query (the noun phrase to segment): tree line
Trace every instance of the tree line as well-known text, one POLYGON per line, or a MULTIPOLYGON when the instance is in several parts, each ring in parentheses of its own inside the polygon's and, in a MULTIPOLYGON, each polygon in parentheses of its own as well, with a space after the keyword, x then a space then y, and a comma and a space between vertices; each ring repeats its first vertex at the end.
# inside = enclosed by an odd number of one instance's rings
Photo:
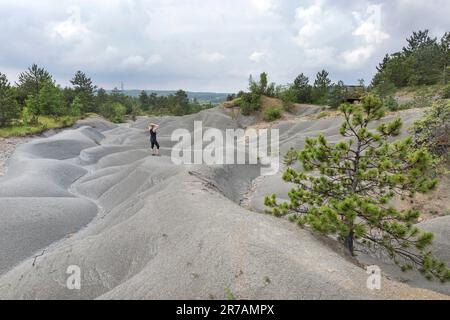
POLYGON ((89 113, 97 113, 114 122, 122 122, 127 114, 133 118, 144 112, 159 114, 166 114, 183 115, 196 112, 204 108, 212 107, 212 104, 201 104, 197 100, 191 101, 183 90, 179 90, 175 94, 167 96, 160 96, 142 91, 139 97, 128 96, 116 88, 110 92, 93 84, 93 80, 81 71, 77 71, 70 81, 71 86, 63 87, 57 84, 53 77, 46 69, 34 64, 19 75, 18 80, 14 85, 9 82, 5 74, 0 72, 0 126, 19 125, 37 125, 40 116, 61 117, 66 116, 77 117, 89 113))
POLYGON ((386 55, 382 61, 377 67, 377 72, 372 81, 372 86, 378 93, 385 94, 394 91, 398 88, 402 88, 408 86, 433 85, 440 84, 447 85, 450 72, 450 32, 446 32, 439 41, 435 38, 430 37, 428 30, 414 32, 407 40, 407 44, 401 51, 386 55))
MULTIPOLYGON (((241 108, 243 114, 248 116, 251 112, 260 110, 261 104, 260 100, 262 95, 280 99, 283 103, 283 107, 289 112, 295 103, 326 105, 336 108, 349 97, 350 94, 343 81, 333 83, 329 76, 329 72, 324 69, 317 73, 313 84, 310 84, 310 80, 306 75, 302 73, 297 76, 292 83, 285 85, 277 85, 273 82, 269 83, 267 73, 261 73, 258 80, 254 80, 250 74, 248 92, 240 91, 236 94, 230 94, 227 98, 229 101, 237 99, 236 102, 241 108)), ((359 79, 357 88, 350 95, 362 96, 367 90, 363 79, 359 79)))
POLYGON ((282 99, 284 108, 289 111, 295 103, 303 103, 321 105, 327 105, 336 108, 350 97, 361 97, 369 92, 374 93, 382 97, 388 109, 395 110, 399 107, 392 97, 396 90, 408 86, 444 85, 443 97, 450 97, 450 86, 448 82, 450 71, 450 32, 446 32, 439 41, 435 38, 430 38, 428 30, 414 32, 407 40, 407 45, 399 52, 386 55, 381 63, 377 67, 377 71, 370 85, 366 86, 364 79, 358 79, 356 86, 351 90, 341 81, 333 82, 327 69, 317 73, 313 82, 302 72, 292 82, 286 85, 277 85, 268 82, 268 75, 264 72, 260 74, 259 80, 255 80, 250 75, 248 90, 228 95, 227 100, 237 100, 243 114, 247 115, 254 111, 260 110, 260 99, 261 95, 282 99))

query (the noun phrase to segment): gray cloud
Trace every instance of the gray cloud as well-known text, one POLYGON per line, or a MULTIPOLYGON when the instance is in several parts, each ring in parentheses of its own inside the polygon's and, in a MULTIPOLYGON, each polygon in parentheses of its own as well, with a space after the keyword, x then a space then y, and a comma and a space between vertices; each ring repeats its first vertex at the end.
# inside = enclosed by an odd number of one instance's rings
POLYGON ((279 83, 289 83, 301 71, 313 78, 322 67, 328 69, 334 81, 341 79, 348 83, 354 83, 360 77, 369 82, 377 64, 386 53, 398 50, 404 45, 406 37, 414 30, 427 28, 437 37, 450 30, 448 17, 450 2, 446 0, 424 1, 417 0, 343 1, 320 0, 300 1, 262 0, 199 1, 144 0, 82 1, 33 1, 17 0, 13 2, 0 0, 0 71, 6 73, 14 82, 19 72, 34 62, 46 67, 60 83, 65 85, 77 69, 85 70, 99 86, 111 88, 123 81, 128 88, 139 88, 235 91, 246 87, 248 74, 267 71, 271 79, 279 83))

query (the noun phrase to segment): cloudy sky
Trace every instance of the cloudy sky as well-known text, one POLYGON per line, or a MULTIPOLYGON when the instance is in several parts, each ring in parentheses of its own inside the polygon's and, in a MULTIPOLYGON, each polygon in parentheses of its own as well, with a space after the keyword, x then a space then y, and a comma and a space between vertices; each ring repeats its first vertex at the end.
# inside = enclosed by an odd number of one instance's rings
POLYGON ((48 0, 0 0, 0 72, 6 73, 11 81, 15 81, 18 74, 33 62, 45 67, 53 74, 58 83, 68 86, 70 77, 79 69, 85 71, 98 85, 108 89, 117 86, 123 81, 127 89, 183 89, 201 91, 232 92, 246 88, 248 75, 267 71, 271 80, 281 84, 290 82, 302 71, 312 79, 321 68, 328 69, 333 81, 342 80, 350 84, 363 77, 369 83, 377 64, 386 53, 400 50, 412 31, 428 28, 433 35, 439 37, 446 31, 450 31, 450 0, 444 0, 304 0, 135 0, 60 1, 48 0))

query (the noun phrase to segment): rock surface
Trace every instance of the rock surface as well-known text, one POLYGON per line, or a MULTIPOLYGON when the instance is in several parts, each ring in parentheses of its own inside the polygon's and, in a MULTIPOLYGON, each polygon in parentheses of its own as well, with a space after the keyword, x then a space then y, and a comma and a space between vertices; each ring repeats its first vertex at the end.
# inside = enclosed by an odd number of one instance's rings
MULTIPOLYGON (((413 287, 384 278, 381 291, 366 288, 367 275, 365 270, 343 256, 305 229, 301 229, 287 221, 248 210, 239 205, 246 191, 256 180, 255 193, 249 195, 249 208, 261 210, 262 197, 270 191, 287 191, 279 176, 259 178, 259 166, 225 165, 174 165, 169 156, 175 142, 169 141, 172 130, 185 128, 193 132, 193 121, 203 121, 203 128, 212 127, 220 129, 239 128, 238 122, 218 109, 211 109, 192 115, 181 117, 140 118, 134 123, 115 126, 93 119, 76 129, 64 131, 50 138, 36 140, 20 146, 12 156, 7 175, 0 179, 0 219, 4 222, 0 228, 0 299, 224 299, 228 291, 240 299, 448 299, 447 295, 413 287), (149 121, 160 123, 158 136, 162 157, 152 157, 148 145, 147 125, 149 121), (68 290, 66 269, 72 265, 79 266, 81 271, 81 290, 68 290)), ((339 118, 279 125, 282 153, 291 146, 300 147, 305 136, 323 133, 333 139, 336 135, 339 118)), ((443 242, 448 244, 448 235, 443 231, 443 242)))

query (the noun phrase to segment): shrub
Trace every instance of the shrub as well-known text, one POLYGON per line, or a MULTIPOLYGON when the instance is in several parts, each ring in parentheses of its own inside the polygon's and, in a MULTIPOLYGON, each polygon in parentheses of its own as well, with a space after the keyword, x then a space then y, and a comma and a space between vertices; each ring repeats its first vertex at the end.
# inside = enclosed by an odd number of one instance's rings
POLYGON ((111 104, 109 103, 103 104, 100 108, 100 114, 107 119, 113 122, 119 123, 124 121, 124 117, 126 112, 126 108, 120 103, 116 102, 111 104))
POLYGON ((292 112, 294 109, 294 105, 297 99, 297 91, 292 87, 290 87, 286 89, 281 89, 279 93, 278 92, 278 96, 282 101, 284 110, 288 112, 292 112))
POLYGON ((444 100, 434 102, 432 107, 425 114, 423 118, 415 122, 410 130, 413 136, 414 144, 418 147, 425 147, 431 152, 438 156, 445 156, 449 161, 450 139, 450 102, 445 100, 444 100))
POLYGON ((24 126, 28 126, 31 120, 31 116, 28 108, 26 107, 24 107, 21 112, 21 117, 22 123, 24 126))
POLYGON ((450 84, 449 84, 445 86, 443 90, 442 97, 442 98, 446 99, 450 99, 450 84))
POLYGON ((385 99, 384 100, 384 104, 387 109, 391 111, 395 111, 399 110, 399 105, 396 99, 391 96, 390 96, 385 99))
POLYGON ((244 93, 241 97, 239 103, 240 108, 243 115, 250 115, 252 112, 260 110, 261 106, 260 99, 260 95, 259 95, 255 93, 244 93))
POLYGON ((267 108, 264 113, 264 120, 265 120, 270 122, 275 120, 281 118, 282 114, 282 110, 278 107, 276 107, 272 106, 267 108))
POLYGON ((298 159, 298 151, 291 147, 289 151, 287 152, 283 158, 283 163, 288 166, 292 166, 298 159))

